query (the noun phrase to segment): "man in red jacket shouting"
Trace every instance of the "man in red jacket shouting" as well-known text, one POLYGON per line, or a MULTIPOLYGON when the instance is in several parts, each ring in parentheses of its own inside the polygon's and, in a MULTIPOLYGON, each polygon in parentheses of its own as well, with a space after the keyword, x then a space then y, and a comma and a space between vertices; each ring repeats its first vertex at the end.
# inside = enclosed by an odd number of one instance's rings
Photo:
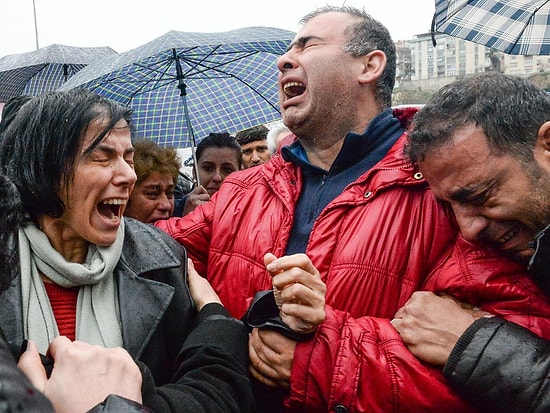
MULTIPOLYGON (((200 273, 205 275, 233 316, 243 317, 257 292, 272 289, 271 266, 267 271, 264 256, 269 253, 277 257, 305 253, 326 285, 325 318, 310 340, 291 339, 270 326, 252 330, 249 346, 253 377, 259 382, 279 390, 283 398, 277 410, 307 412, 385 412, 468 411, 472 408, 451 390, 439 370, 422 364, 407 349, 389 320, 416 290, 447 291, 490 312, 501 314, 550 338, 550 304, 518 264, 460 239, 451 210, 435 199, 422 175, 402 156, 408 112, 391 109, 391 96, 395 78, 395 46, 386 28, 364 12, 355 8, 327 6, 313 11, 302 20, 302 27, 284 55, 279 58, 279 101, 284 122, 294 134, 294 142, 286 138, 284 147, 262 166, 230 175, 212 200, 185 217, 156 223, 184 245, 200 273)), ((299 295, 285 299, 303 304, 299 295)))

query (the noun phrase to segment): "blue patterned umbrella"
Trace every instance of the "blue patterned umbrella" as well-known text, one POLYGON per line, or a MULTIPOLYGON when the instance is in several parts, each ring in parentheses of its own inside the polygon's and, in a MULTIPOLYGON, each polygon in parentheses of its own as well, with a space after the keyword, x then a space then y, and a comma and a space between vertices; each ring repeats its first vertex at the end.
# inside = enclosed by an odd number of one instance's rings
POLYGON ((183 32, 172 31, 141 46, 116 56, 109 62, 98 65, 89 65, 63 85, 62 89, 82 87, 131 107, 134 112, 133 121, 137 136, 154 140, 162 146, 169 146, 177 148, 192 147, 211 132, 229 131, 234 132, 252 126, 272 121, 280 117, 278 105, 276 59, 283 54, 294 36, 294 32, 268 27, 248 27, 227 32, 211 33, 183 32))
POLYGON ((477 43, 509 54, 520 55, 550 55, 550 0, 435 0, 435 13, 432 25, 432 32, 443 33, 477 43))
POLYGON ((5 102, 10 98, 24 94, 32 96, 57 89, 72 76, 90 63, 108 56, 112 56, 117 54, 114 50, 108 47, 77 47, 54 44, 31 52, 4 56, 0 60, 0 102, 5 102))

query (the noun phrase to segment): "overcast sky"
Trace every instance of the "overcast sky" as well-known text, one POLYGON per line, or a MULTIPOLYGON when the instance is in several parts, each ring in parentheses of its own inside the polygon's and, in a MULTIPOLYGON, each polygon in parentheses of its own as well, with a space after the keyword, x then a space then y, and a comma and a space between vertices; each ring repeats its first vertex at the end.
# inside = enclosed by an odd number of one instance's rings
MULTIPOLYGON (((109 46, 118 52, 123 52, 143 44, 171 30, 202 32, 225 31, 248 26, 269 26, 296 31, 299 19, 309 11, 326 4, 339 5, 343 2, 315 0, 146 0, 35 0, 39 48, 55 43, 73 46, 109 46)), ((364 9, 388 27, 394 41, 408 39, 417 34, 429 32, 436 0, 346 0, 346 4, 364 9)), ((32 0, 0 0, 0 57, 9 54, 28 52, 36 49, 35 23, 32 0)))

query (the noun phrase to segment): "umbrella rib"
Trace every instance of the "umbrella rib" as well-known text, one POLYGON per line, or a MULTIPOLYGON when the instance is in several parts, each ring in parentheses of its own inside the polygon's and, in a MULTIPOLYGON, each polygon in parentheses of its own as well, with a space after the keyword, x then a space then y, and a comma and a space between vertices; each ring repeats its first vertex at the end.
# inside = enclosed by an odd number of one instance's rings
MULTIPOLYGON (((214 65, 210 66, 204 63, 207 58, 200 59, 198 62, 188 58, 182 58, 182 60, 192 67, 186 71, 184 78, 188 79, 195 75, 209 71, 215 71, 227 76, 234 76, 218 69, 219 68, 248 57, 253 56, 257 52, 252 52, 221 63, 206 61, 207 63, 211 63, 214 65), (194 68, 195 70, 192 75, 189 75, 194 68), (201 65, 205 68, 200 69, 201 65)), ((169 62, 166 66, 166 70, 162 71, 154 68, 148 67, 140 63, 136 63, 136 67, 143 68, 145 72, 161 74, 161 76, 165 76, 172 62, 169 62)), ((144 86, 154 80, 161 82, 164 78, 155 78, 150 81, 144 82, 144 86)), ((243 52, 228 52, 226 53, 222 53, 228 55, 243 52)), ((109 79, 110 83, 116 81, 118 76, 117 77, 109 79)), ((133 83, 122 79, 120 80, 125 83, 133 83)), ((169 78, 169 81, 176 78, 175 76, 169 78)), ((212 57, 212 54, 208 55, 212 57)))
MULTIPOLYGON (((197 76, 194 78, 200 78, 198 75, 211 71, 218 73, 221 77, 232 78, 243 84, 252 91, 272 108, 280 113, 278 107, 272 103, 252 86, 244 80, 233 74, 224 71, 219 68, 243 59, 252 56, 258 52, 250 52, 248 53, 221 63, 208 61, 206 57, 215 56, 211 53, 198 61, 191 60, 187 57, 182 59, 186 64, 192 66, 186 72, 183 79, 191 79, 191 76, 197 76), (195 68, 195 72, 189 75, 195 68), (209 62, 213 66, 208 66, 209 62), (202 64, 203 68, 199 69, 202 64)), ((121 82, 127 84, 134 84, 139 85, 135 91, 128 96, 127 105, 131 103, 135 97, 148 91, 158 89, 175 80, 177 77, 162 77, 169 73, 168 69, 171 67, 173 60, 164 65, 165 70, 161 70, 145 66, 137 62, 136 67, 143 69, 144 72, 155 73, 161 76, 161 77, 155 77, 149 80, 133 82, 120 78, 121 82), (150 86, 145 90, 148 85, 150 86)), ((232 55, 243 52, 227 52, 218 55, 232 55)), ((115 82, 120 75, 115 78, 108 79, 111 83, 115 82)), ((213 76, 209 75, 205 75, 204 79, 212 78, 213 76)))
MULTIPOLYGON (((203 58, 198 61, 195 65, 190 67, 189 70, 186 71, 186 74, 184 74, 184 78, 186 78, 188 73, 192 71, 195 67, 201 65, 204 60, 213 55, 214 55, 215 51, 219 49, 221 46, 222 45, 218 45, 210 51, 210 53, 204 55, 203 58)), ((187 61, 184 57, 181 57, 184 62, 187 61)), ((180 59, 180 55, 178 53, 177 58, 180 59)))
MULTIPOLYGON (((197 73, 203 73, 209 71, 214 71, 223 75, 222 77, 227 77, 235 79, 243 84, 253 91, 263 100, 271 107, 275 110, 280 113, 279 108, 274 105, 265 97, 249 84, 240 78, 230 73, 225 72, 218 68, 251 56, 259 52, 250 52, 245 55, 241 55, 237 58, 231 59, 222 63, 216 64, 213 66, 208 66, 204 63, 207 57, 214 56, 213 52, 207 55, 194 64, 192 68, 196 68, 202 64, 205 68, 196 72, 197 73)), ((225 52, 218 55, 230 55, 243 52, 225 52)), ((184 62, 188 62, 191 60, 188 58, 184 58, 184 62)), ((191 72, 188 69, 187 73, 191 72)), ((215 50, 220 47, 218 46, 215 50)))
MULTIPOLYGON (((151 72, 159 74, 161 77, 159 78, 155 77, 142 83, 142 85, 137 88, 135 92, 131 94, 128 100, 129 105, 135 97, 141 94, 145 87, 150 84, 155 84, 147 90, 154 90, 165 85, 160 82, 164 80, 163 76, 165 76, 169 69, 171 65, 171 61, 165 65, 165 71, 157 70, 148 70, 151 72)), ((136 65, 145 69, 150 69, 140 64, 136 65)), ((167 81, 167 83, 176 78, 170 78, 167 81)))
POLYGON ((248 87, 252 90, 262 99, 266 102, 267 102, 269 106, 276 110, 276 111, 280 113, 280 112, 279 108, 274 105, 266 98, 254 88, 246 82, 239 78, 235 76, 230 74, 230 78, 231 77, 242 83, 248 87))
MULTIPOLYGON (((279 109, 253 87, 249 84, 240 78, 230 73, 225 72, 219 68, 227 65, 227 64, 235 62, 251 56, 258 52, 251 52, 246 55, 237 58, 212 66, 212 67, 204 65, 205 69, 196 72, 201 74, 210 70, 214 71, 223 75, 225 75, 221 77, 227 77, 235 79, 243 84, 252 90, 271 107, 275 110, 280 113, 279 109)), ((205 59, 202 59, 194 65, 195 69, 199 65, 205 61, 205 59)), ((235 52, 229 52, 227 53, 222 53, 226 55, 235 54, 235 52)), ((183 62, 188 62, 189 60, 187 57, 183 62)), ((207 56, 212 56, 212 53, 207 56)), ((205 79, 209 79, 206 76, 205 79)), ((186 72, 189 73, 189 71, 186 72)))
POLYGON ((163 71, 155 68, 148 67, 140 63, 136 63, 136 66, 141 68, 144 69, 150 73, 157 73, 163 76, 168 72, 168 68, 169 69, 172 62, 167 62, 165 66, 167 68, 163 71))
MULTIPOLYGON (((209 66, 203 63, 206 59, 201 59, 200 61, 196 62, 189 58, 184 58, 183 60, 191 65, 192 63, 194 68, 200 67, 201 64, 204 68, 200 70, 197 69, 195 73, 202 73, 211 70, 217 71, 217 67, 222 67, 227 65, 252 56, 258 52, 249 52, 248 54, 239 56, 239 57, 222 62, 218 63, 219 62, 214 62, 206 61, 211 64, 212 62, 213 66, 209 66)), ((215 56, 226 55, 230 55, 238 53, 243 53, 241 52, 224 52, 215 56)), ((191 71, 189 70, 186 72, 188 73, 191 71)), ((209 56, 213 56, 211 53, 209 56)))
MULTIPOLYGON (((97 80, 110 83, 116 83, 119 79, 121 83, 133 83, 135 82, 129 81, 123 77, 126 73, 118 73, 117 75, 113 77, 109 76, 102 79, 100 78, 97 80)), ((135 66, 140 68, 145 69, 145 72, 153 73, 157 73, 161 75, 163 75, 166 73, 156 69, 153 69, 139 63, 136 63, 135 66)), ((147 84, 151 81, 149 80, 143 83, 147 84)), ((137 81, 137 82, 134 83, 140 83, 142 81, 137 81)), ((163 80, 161 77, 158 81, 163 80)), ((156 77, 152 80, 157 79, 156 77)))
MULTIPOLYGON (((155 90, 165 85, 161 82, 165 79, 161 78, 154 78, 148 81, 143 82, 143 83, 134 93, 133 92, 128 100, 130 104, 134 97, 140 95, 144 88, 149 84, 156 82, 155 86, 150 87, 148 90, 155 90)), ((164 77, 168 72, 168 70, 171 66, 173 59, 166 64, 166 70, 163 71, 161 70, 151 68, 139 63, 135 65, 140 68, 144 69, 150 73, 157 73, 164 77)), ((189 78, 188 74, 195 68, 205 61, 206 58, 212 55, 212 53, 209 54, 204 56, 205 57, 197 62, 193 62, 193 66, 188 70, 186 71, 186 75, 184 75, 184 79, 189 78)), ((208 68, 197 72, 200 73, 209 70, 216 70, 213 68, 206 67, 208 68)), ((169 83, 171 81, 176 79, 176 77, 168 77, 170 78, 165 82, 169 83)), ((218 45, 214 50, 215 51, 222 45, 218 45)), ((184 62, 188 62, 188 59, 184 59, 183 58, 184 62)), ((232 61, 228 62, 223 63, 225 64, 233 62, 232 61)), ((131 82, 125 81, 126 84, 131 82)))

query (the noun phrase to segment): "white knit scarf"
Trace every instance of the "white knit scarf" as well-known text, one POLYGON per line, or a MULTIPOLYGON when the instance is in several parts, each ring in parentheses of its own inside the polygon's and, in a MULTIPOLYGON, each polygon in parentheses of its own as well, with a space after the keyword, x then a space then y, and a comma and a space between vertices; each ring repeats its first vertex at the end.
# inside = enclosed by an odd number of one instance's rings
POLYGON ((76 325, 76 340, 107 347, 122 346, 122 336, 119 317, 119 303, 113 275, 113 271, 120 258, 124 236, 124 223, 121 222, 115 242, 109 247, 100 247, 90 244, 84 264, 68 262, 53 248, 47 236, 32 223, 25 225, 19 232, 19 245, 22 287, 23 316, 26 338, 34 342, 40 351, 45 354, 49 344, 59 333, 53 312, 39 271, 56 284, 63 287, 73 287, 80 286, 77 302, 76 325))

